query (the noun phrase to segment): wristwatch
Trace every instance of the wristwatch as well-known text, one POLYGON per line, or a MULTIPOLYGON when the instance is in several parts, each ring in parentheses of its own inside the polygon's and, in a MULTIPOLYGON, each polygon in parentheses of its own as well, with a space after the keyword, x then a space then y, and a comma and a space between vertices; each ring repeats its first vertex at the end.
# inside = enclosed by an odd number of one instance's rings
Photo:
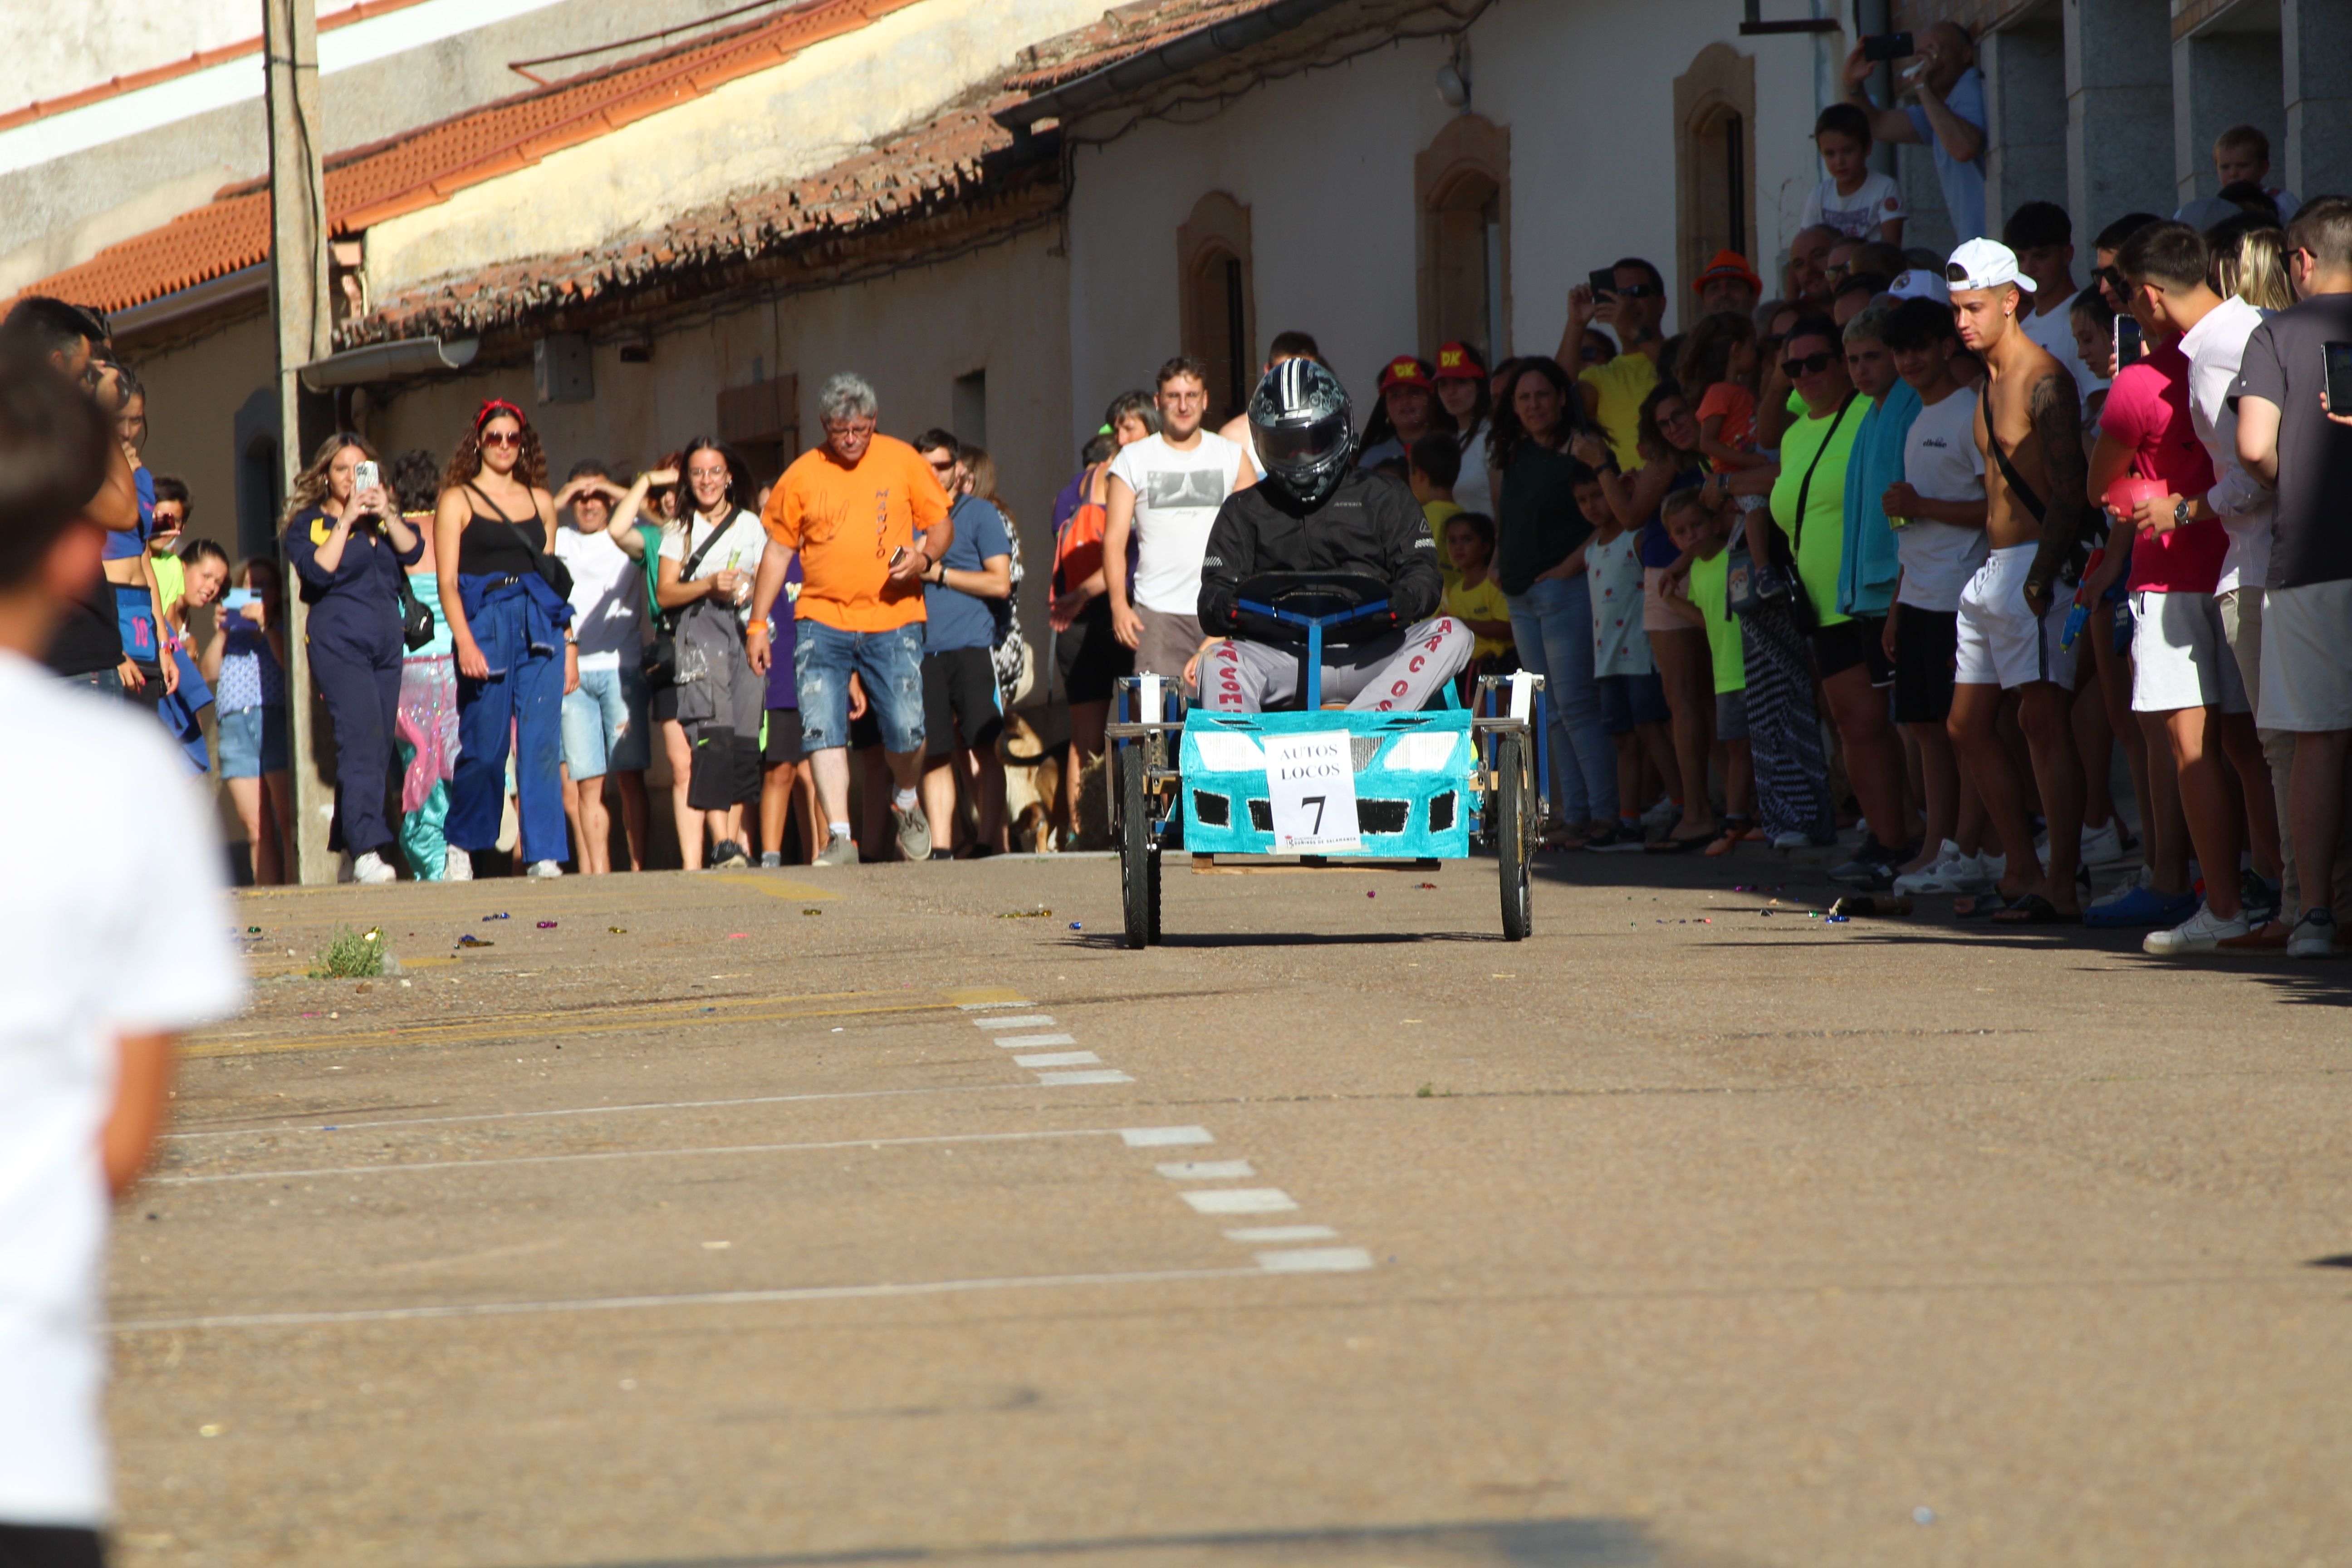
POLYGON ((2189 521, 2189 503, 2187 498, 2180 498, 2177 500, 2174 510, 2174 521, 2176 528, 2186 527, 2189 521))

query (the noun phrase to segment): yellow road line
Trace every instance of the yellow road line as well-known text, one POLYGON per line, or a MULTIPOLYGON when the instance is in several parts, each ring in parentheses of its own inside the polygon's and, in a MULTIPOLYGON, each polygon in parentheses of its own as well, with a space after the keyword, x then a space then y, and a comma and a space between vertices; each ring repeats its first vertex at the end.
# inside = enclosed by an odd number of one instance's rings
POLYGON ((950 989, 942 993, 948 1003, 961 1006, 969 1006, 994 1003, 1028 1002, 1020 990, 1003 986, 950 989))
MULTIPOLYGON (((719 1002, 650 1005, 631 1008, 609 1008, 585 1013, 507 1015, 495 1019, 458 1024, 414 1026, 385 1030, 276 1039, 197 1041, 178 1053, 184 1058, 232 1057, 289 1052, 453 1044, 515 1037, 519 1033, 572 1037, 626 1032, 654 1025, 719 1025, 760 1021, 938 1011, 952 1003, 934 1002, 832 1008, 796 1008, 772 999, 750 1004, 719 1002), (531 1031, 531 1024, 553 1026, 531 1031)), ((814 996, 792 1000, 820 1001, 833 998, 814 996)), ((845 997, 872 994, 841 994, 845 997)))
POLYGON ((837 893, 803 882, 761 876, 723 874, 715 879, 719 881, 748 888, 771 897, 792 900, 827 900, 838 897, 837 893))

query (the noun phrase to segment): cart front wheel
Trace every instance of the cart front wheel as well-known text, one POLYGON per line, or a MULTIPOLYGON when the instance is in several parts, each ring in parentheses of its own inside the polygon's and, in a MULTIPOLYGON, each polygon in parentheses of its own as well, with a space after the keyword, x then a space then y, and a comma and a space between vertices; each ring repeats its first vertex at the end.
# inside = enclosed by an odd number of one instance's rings
POLYGON ((1525 735, 1506 731, 1498 737, 1495 754, 1496 787, 1494 794, 1493 837, 1497 853, 1503 932, 1507 941, 1523 941, 1529 933, 1532 924, 1530 870, 1534 826, 1525 735))
POLYGON ((1151 826, 1150 805, 1145 788, 1150 750, 1139 742, 1118 748, 1116 758, 1119 782, 1122 900, 1126 946, 1139 950, 1160 936, 1160 851, 1151 826))

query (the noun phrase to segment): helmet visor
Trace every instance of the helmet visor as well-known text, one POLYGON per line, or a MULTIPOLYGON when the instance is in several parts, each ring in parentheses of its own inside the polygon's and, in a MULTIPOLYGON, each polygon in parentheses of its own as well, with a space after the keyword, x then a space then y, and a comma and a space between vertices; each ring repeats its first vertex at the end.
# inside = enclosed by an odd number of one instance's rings
POLYGON ((1308 425, 1256 426, 1253 431, 1262 461, 1271 469, 1285 471, 1310 470, 1342 451, 1349 437, 1349 426, 1344 412, 1336 412, 1308 425))

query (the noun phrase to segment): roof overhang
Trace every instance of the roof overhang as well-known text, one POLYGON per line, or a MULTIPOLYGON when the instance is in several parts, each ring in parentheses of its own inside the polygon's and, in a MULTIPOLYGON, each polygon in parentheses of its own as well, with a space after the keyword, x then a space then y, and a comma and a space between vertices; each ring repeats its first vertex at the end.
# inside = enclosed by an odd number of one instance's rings
POLYGON ((1036 123, 1050 119, 1066 121, 1097 106, 1186 74, 1213 60, 1238 52, 1290 30, 1342 4, 1344 0, 1276 0, 1275 4, 1244 16, 1212 25, 995 111, 995 121, 1022 133, 1036 123))
POLYGON ((249 265, 127 309, 110 313, 110 332, 116 337, 131 337, 223 306, 266 296, 270 286, 268 263, 249 265))
POLYGON ((372 344, 341 352, 302 366, 299 373, 303 384, 314 391, 410 378, 461 369, 471 363, 479 349, 479 338, 467 337, 446 341, 436 336, 372 344))

